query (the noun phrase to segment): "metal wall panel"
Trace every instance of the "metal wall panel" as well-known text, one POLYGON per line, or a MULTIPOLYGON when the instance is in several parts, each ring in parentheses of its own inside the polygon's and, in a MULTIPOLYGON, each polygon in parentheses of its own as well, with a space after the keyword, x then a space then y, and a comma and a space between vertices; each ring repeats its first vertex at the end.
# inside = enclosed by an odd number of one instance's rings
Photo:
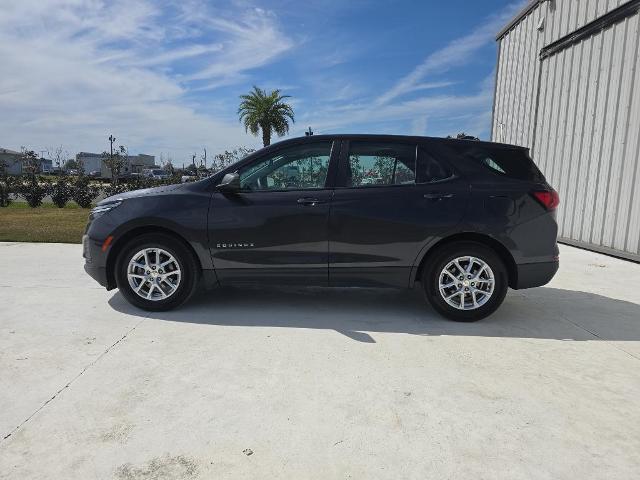
POLYGON ((559 236, 567 241, 640 260, 640 99, 640 14, 632 15, 541 60, 539 56, 541 49, 604 15, 627 1, 617 0, 556 0, 539 3, 499 39, 500 43, 492 131, 492 140, 530 147, 534 158, 549 181, 559 191, 562 202, 558 212, 559 236), (539 30, 540 18, 544 18, 544 30, 539 30))

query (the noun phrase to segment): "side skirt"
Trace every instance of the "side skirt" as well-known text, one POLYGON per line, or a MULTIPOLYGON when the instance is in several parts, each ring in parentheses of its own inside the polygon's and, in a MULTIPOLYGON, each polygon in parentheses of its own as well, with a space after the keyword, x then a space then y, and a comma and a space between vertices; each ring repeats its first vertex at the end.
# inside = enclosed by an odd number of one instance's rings
POLYGON ((327 268, 263 268, 257 269, 252 268, 240 269, 216 269, 219 285, 282 285, 305 286, 328 286, 328 273, 327 268))
POLYGON ((408 288, 412 269, 411 267, 331 267, 329 270, 329 285, 332 287, 379 287, 408 288))

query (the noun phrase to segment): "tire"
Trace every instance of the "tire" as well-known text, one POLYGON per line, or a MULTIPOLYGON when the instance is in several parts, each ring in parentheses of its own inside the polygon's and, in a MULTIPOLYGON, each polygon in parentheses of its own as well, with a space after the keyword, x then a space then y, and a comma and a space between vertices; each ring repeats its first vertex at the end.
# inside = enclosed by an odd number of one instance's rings
POLYGON ((126 299, 133 305, 147 311, 166 311, 178 307, 189 299, 196 289, 199 272, 197 261, 187 247, 180 241, 171 236, 160 233, 142 235, 133 239, 127 243, 118 256, 116 263, 115 275, 117 287, 126 299), (144 257, 139 257, 140 253, 146 249, 153 249, 148 252, 149 258, 149 269, 138 266, 131 266, 130 262, 135 258, 139 259, 137 265, 145 266, 144 257), (155 252, 159 253, 160 265, 168 263, 163 270, 157 267, 156 261, 153 257, 155 252), (131 282, 140 287, 140 294, 136 293, 131 282), (153 277, 145 274, 150 271, 153 277), (134 275, 130 280, 129 273, 134 275), (162 272, 162 276, 156 272, 162 272), (174 261, 170 262, 171 257, 174 261))
MULTIPOLYGON (((428 263, 423 270, 422 283, 427 300, 438 313, 451 320, 462 322, 473 322, 489 316, 503 303, 508 287, 508 274, 504 263, 494 250, 482 244, 474 242, 456 242, 442 246, 428 258, 428 263), (460 272, 454 261, 462 257, 471 257, 475 259, 470 274, 473 280, 469 279, 469 275, 460 280, 460 272), (446 266, 456 279, 443 272, 446 266), (453 286, 445 288, 441 291, 440 286, 445 286, 455 281, 453 286), (488 278, 493 276, 493 289, 490 288, 491 283, 488 278), (479 273, 479 282, 474 276, 479 273), (450 303, 444 298, 450 296, 450 303), (489 269, 482 268, 484 263, 489 269), (490 290, 490 294, 484 293, 490 290), (460 308, 461 303, 464 309, 460 308), (465 288, 469 290, 467 294, 465 288), (462 297, 458 293, 463 293, 462 297), (474 306, 474 301, 478 306, 474 306)), ((465 271, 471 262, 471 258, 458 261, 458 263, 465 271)))

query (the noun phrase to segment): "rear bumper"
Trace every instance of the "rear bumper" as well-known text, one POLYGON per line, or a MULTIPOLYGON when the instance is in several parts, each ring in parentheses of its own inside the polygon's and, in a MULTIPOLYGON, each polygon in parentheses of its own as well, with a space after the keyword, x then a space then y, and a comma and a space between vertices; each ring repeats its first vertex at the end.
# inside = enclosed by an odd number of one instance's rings
POLYGON ((517 283, 514 289, 523 289, 541 286, 547 284, 555 275, 559 267, 559 260, 550 262, 526 264, 517 265, 517 283))

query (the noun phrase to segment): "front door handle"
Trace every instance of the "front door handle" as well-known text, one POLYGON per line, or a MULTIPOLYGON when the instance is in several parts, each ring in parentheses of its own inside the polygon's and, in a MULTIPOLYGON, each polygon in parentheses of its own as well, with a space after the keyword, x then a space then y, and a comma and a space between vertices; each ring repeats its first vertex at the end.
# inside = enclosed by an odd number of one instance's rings
POLYGON ((319 204, 325 203, 325 201, 320 200, 316 198, 308 197, 302 197, 304 198, 299 198, 297 201, 298 204, 306 206, 315 206, 319 204))
POLYGON ((441 201, 447 199, 453 198, 455 195, 452 193, 428 193, 423 195, 423 198, 428 199, 434 201, 441 201))

